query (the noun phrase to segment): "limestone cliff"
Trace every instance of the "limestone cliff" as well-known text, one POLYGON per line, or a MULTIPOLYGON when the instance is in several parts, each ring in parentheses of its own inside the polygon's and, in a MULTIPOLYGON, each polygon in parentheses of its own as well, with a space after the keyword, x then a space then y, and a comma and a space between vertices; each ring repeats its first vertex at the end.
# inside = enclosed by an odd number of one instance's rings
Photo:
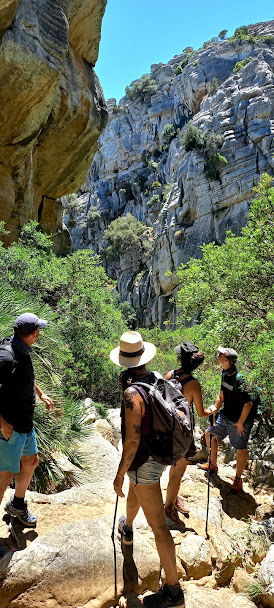
POLYGON ((157 90, 143 100, 124 97, 117 108, 115 100, 108 100, 110 119, 99 141, 99 149, 91 166, 85 186, 80 190, 80 202, 75 216, 69 215, 74 248, 91 248, 101 254, 108 274, 117 280, 121 299, 130 301, 137 311, 139 323, 147 326, 175 318, 174 306, 169 302, 170 296, 176 296, 177 280, 175 270, 192 256, 201 256, 200 245, 213 241, 223 242, 227 230, 231 229, 238 235, 245 222, 253 187, 257 184, 262 171, 273 172, 274 94, 274 21, 249 26, 248 36, 220 41, 215 39, 196 52, 188 49, 165 64, 151 65, 151 77, 157 90), (154 230, 152 259, 148 259, 141 248, 127 248, 114 262, 105 259, 103 232, 112 220, 129 212, 154 230), (206 177, 204 170, 206 161, 205 155, 198 150, 186 151, 181 140, 190 121, 204 133, 214 133, 224 137, 220 153, 228 162, 220 170, 217 179, 206 177), (248 58, 249 62, 238 71, 233 71, 236 64, 248 58), (165 125, 171 125, 171 144, 167 139, 165 125))
POLYGON ((47 231, 54 234, 56 248, 61 251, 70 248, 70 237, 63 223, 63 208, 58 198, 79 188, 85 179, 87 171, 97 147, 97 140, 106 122, 106 107, 101 88, 93 68, 97 59, 102 18, 107 0, 0 0, 0 82, 0 118, 1 122, 0 143, 0 219, 5 221, 10 234, 5 243, 16 240, 20 226, 30 219, 39 220, 47 231))

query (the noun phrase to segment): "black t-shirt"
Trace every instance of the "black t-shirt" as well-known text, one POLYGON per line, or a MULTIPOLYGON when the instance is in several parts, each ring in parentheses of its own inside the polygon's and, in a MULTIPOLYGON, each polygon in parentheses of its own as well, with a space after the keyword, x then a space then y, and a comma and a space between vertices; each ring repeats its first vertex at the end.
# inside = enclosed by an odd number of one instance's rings
POLYGON ((36 398, 35 383, 35 378, 32 361, 30 355, 31 349, 25 345, 22 341, 17 338, 13 343, 13 349, 16 363, 14 367, 12 355, 8 351, 0 350, 0 383, 2 386, 0 389, 0 413, 6 421, 13 425, 14 430, 21 433, 27 433, 31 431, 33 427, 33 416, 36 398))
MULTIPOLYGON (((224 399, 223 407, 222 411, 225 416, 230 420, 234 422, 238 422, 242 412, 244 405, 252 400, 248 392, 247 393, 245 382, 242 376, 236 371, 235 373, 229 376, 228 374, 223 372, 222 375, 221 390, 223 391, 224 399)), ((252 418, 251 411, 246 420, 247 423, 252 418)))

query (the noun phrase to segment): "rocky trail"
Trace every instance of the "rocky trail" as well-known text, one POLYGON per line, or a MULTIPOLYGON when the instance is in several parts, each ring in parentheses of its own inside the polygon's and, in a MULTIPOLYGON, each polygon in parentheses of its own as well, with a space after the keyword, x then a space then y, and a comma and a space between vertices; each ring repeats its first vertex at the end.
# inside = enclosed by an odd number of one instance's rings
MULTIPOLYGON (((44 495, 29 491, 27 496, 30 509, 36 514, 38 522, 35 530, 21 529, 20 524, 15 525, 21 550, 14 552, 15 542, 9 532, 3 508, 0 513, 0 545, 8 551, 0 561, 0 608, 96 608, 118 605, 118 599, 114 597, 114 551, 111 535, 116 497, 112 485, 119 460, 117 445, 118 436, 117 429, 119 422, 116 409, 111 424, 101 420, 95 422, 89 442, 91 461, 90 472, 83 477, 81 485, 56 494, 44 495)), ((235 462, 224 464, 224 449, 221 455, 218 474, 210 480, 209 539, 205 538, 205 528, 207 497, 207 480, 203 471, 192 465, 188 467, 180 488, 180 494, 190 507, 189 517, 181 516, 186 526, 181 529, 173 523, 171 530, 176 546, 177 562, 181 583, 186 591, 186 608, 230 608, 236 604, 241 608, 250 608, 256 605, 274 607, 274 544, 274 518, 271 488, 264 484, 254 485, 254 466, 251 462, 244 478, 243 491, 237 495, 230 490, 235 471, 235 462)), ((123 552, 115 532, 119 606, 138 607, 143 593, 157 590, 159 578, 159 559, 151 531, 140 509, 134 525, 134 553, 123 552)), ((116 528, 119 515, 125 513, 125 499, 119 499, 116 528)), ((166 470, 161 481, 164 495, 168 480, 168 470, 166 470)), ((272 443, 268 456, 271 461, 273 449, 272 443)))

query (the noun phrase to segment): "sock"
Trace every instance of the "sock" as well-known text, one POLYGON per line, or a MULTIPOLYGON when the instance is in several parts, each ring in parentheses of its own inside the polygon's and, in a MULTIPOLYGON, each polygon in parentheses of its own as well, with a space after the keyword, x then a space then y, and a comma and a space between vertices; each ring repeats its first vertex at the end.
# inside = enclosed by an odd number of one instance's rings
POLYGON ((166 584, 165 587, 167 587, 167 589, 170 595, 174 598, 180 595, 182 592, 181 588, 179 583, 175 584, 177 585, 170 585, 166 584))
POLYGON ((23 509, 24 507, 24 498, 19 498, 14 495, 12 502, 12 506, 17 509, 23 509))

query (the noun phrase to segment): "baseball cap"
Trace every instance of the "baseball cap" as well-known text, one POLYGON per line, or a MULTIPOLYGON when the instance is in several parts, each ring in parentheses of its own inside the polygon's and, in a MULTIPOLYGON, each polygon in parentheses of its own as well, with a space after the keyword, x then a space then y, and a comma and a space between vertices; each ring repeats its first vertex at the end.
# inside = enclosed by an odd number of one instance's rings
POLYGON ((179 345, 174 348, 176 355, 181 358, 182 357, 187 355, 191 356, 190 355, 199 351, 199 348, 195 345, 193 343, 187 342, 183 342, 179 345))
POLYGON ((238 354, 233 348, 225 348, 220 346, 219 348, 218 346, 218 352, 225 355, 228 359, 232 359, 235 361, 237 360, 238 354))
POLYGON ((27 336, 33 332, 39 327, 44 329, 47 325, 47 321, 39 318, 38 316, 32 313, 24 313, 17 318, 14 323, 14 331, 17 336, 23 336, 21 337, 27 336))

